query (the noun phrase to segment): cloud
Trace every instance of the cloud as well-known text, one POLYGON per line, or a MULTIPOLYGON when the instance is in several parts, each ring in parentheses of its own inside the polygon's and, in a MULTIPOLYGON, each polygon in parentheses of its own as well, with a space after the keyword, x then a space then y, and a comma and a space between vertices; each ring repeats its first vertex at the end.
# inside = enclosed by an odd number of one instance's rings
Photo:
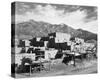
MULTIPOLYGON (((97 20, 96 20, 85 22, 87 20, 86 16, 87 18, 87 15, 85 11, 83 10, 78 9, 72 12, 66 12, 65 14, 65 9, 57 9, 56 10, 57 6, 48 5, 44 6, 40 5, 36 5, 38 6, 34 6, 36 7, 32 9, 32 8, 24 13, 25 14, 16 14, 16 21, 17 23, 30 20, 31 19, 38 21, 43 21, 53 24, 58 24, 63 23, 68 25, 76 29, 81 28, 86 30, 91 31, 96 33, 97 31, 97 20), (94 28, 95 25, 95 30, 94 28)), ((24 5, 24 7, 28 7, 26 6, 24 5)))
MULTIPOLYGON (((82 24, 82 25, 81 29, 82 28, 85 30, 87 30, 91 32, 97 33, 98 31, 98 21, 97 20, 93 20, 93 21, 86 23, 82 24)), ((81 26, 81 25, 80 24, 80 26, 81 26)))

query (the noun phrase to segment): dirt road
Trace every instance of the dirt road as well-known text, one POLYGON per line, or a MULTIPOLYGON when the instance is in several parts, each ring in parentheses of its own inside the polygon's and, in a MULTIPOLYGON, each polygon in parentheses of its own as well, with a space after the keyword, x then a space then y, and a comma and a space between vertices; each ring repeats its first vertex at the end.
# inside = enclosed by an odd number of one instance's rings
POLYGON ((16 74, 16 77, 20 78, 23 77, 21 78, 26 77, 41 77, 52 76, 65 75, 71 75, 84 74, 88 74, 97 73, 97 60, 93 60, 89 61, 84 61, 81 63, 77 63, 75 68, 73 65, 66 66, 66 65, 61 63, 56 65, 51 66, 51 70, 49 71, 44 71, 36 73, 34 73, 29 76, 29 73, 24 74, 26 73, 22 74, 16 74))

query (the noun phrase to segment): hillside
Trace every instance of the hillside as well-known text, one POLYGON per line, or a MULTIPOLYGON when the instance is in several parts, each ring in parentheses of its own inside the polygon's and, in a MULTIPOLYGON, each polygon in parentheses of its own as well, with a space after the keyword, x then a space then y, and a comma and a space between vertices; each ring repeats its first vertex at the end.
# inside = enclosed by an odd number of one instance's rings
POLYGON ((71 34, 72 37, 78 37, 82 38, 86 40, 88 40, 92 39, 97 40, 97 34, 92 33, 81 29, 74 29, 71 27, 65 24, 52 24, 40 21, 39 22, 32 20, 29 21, 16 24, 15 28, 15 32, 19 39, 23 39, 28 38, 28 39, 34 37, 38 37, 47 36, 49 32, 50 33, 55 32, 60 32, 67 33, 71 34))

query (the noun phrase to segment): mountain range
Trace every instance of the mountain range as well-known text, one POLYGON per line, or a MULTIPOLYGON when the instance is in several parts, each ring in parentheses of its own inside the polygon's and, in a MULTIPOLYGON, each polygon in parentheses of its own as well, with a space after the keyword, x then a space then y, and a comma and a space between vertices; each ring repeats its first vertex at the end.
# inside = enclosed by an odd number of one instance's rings
POLYGON ((28 39, 33 37, 37 37, 48 36, 48 33, 59 32, 67 33, 71 35, 73 37, 78 37, 84 39, 85 41, 89 40, 93 40, 91 39, 96 40, 97 40, 97 34, 91 32, 81 29, 75 29, 68 25, 64 24, 52 24, 45 22, 32 20, 28 20, 30 21, 18 23, 12 26, 13 27, 15 27, 15 32, 16 36, 20 39, 28 39))

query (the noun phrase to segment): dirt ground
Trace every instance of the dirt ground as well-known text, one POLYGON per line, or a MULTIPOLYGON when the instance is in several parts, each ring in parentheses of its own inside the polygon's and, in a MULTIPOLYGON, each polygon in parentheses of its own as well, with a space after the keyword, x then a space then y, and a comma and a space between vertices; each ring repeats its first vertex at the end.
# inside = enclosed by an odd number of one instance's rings
POLYGON ((92 60, 87 60, 89 61, 85 60, 81 62, 76 62, 76 66, 70 65, 66 65, 62 63, 53 64, 50 66, 48 65, 50 64, 46 65, 51 68, 49 69, 51 70, 46 69, 48 70, 44 70, 40 72, 32 73, 31 75, 28 73, 16 74, 16 78, 20 78, 31 77, 43 77, 52 76, 56 76, 61 75, 59 76, 64 75, 71 75, 84 74, 88 74, 97 73, 98 69, 97 71, 97 60, 96 59, 92 60))

